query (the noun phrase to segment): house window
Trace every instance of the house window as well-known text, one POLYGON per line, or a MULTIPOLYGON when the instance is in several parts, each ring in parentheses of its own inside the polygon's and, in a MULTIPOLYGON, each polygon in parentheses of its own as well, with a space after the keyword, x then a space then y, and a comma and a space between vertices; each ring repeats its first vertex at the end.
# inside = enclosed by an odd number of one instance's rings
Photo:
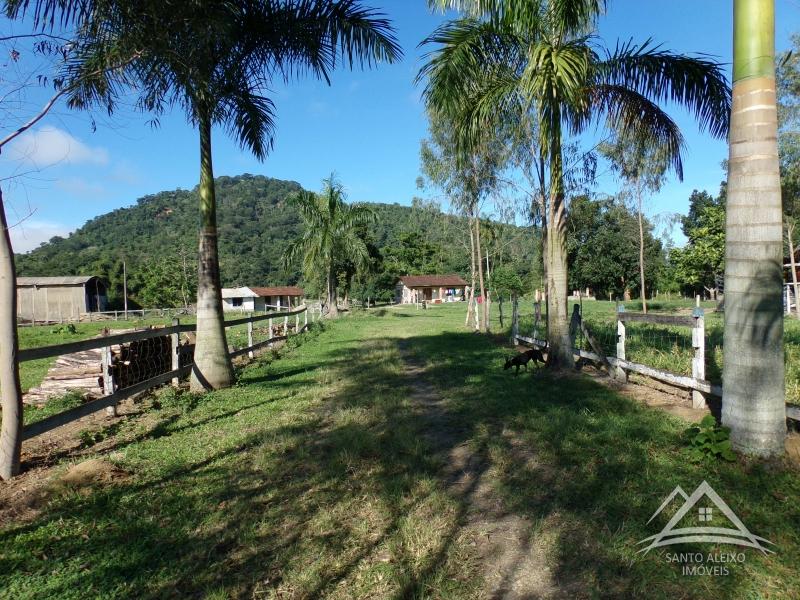
POLYGON ((243 305, 243 298, 232 298, 232 306, 235 307, 242 307, 243 305))

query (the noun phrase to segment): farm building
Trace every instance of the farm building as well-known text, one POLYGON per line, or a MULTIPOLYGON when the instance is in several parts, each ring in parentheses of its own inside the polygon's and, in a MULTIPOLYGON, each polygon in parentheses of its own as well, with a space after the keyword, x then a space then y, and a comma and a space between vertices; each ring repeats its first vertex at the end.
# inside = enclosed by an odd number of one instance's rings
POLYGON ((82 313, 105 311, 107 304, 106 284, 97 276, 64 276, 62 277, 17 277, 17 318, 25 322, 45 321, 79 320, 82 313))
POLYGON ((276 287, 256 287, 222 288, 223 311, 263 312, 302 305, 304 298, 304 289, 294 286, 280 286, 276 287))
POLYGON ((464 300, 467 283, 459 275, 436 275, 406 276, 400 277, 395 289, 395 302, 405 304, 425 301, 435 303, 458 301, 464 300))

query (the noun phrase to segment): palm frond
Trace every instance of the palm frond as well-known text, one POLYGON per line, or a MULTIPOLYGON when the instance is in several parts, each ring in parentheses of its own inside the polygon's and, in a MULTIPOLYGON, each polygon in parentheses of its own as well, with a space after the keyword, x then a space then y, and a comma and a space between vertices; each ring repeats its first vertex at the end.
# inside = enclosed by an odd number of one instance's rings
POLYGON ((681 154, 685 145, 684 139, 677 124, 656 104, 638 92, 622 85, 597 85, 592 90, 594 108, 599 112, 605 114, 610 128, 618 131, 630 139, 659 149, 666 157, 679 179, 683 179, 683 171, 681 154))
POLYGON ((222 120, 228 130, 230 135, 238 139, 242 147, 250 150, 258 159, 263 160, 272 148, 275 128, 274 113, 275 107, 272 101, 245 87, 246 82, 241 86, 234 90, 223 99, 223 114, 230 117, 222 120))
POLYGON ((628 87, 654 102, 673 102, 684 107, 694 114, 701 130, 707 131, 716 138, 725 138, 728 134, 731 105, 731 90, 720 64, 706 56, 688 56, 677 54, 661 49, 650 41, 637 45, 630 42, 618 44, 613 52, 607 52, 606 59, 596 65, 597 80, 605 84, 628 87))

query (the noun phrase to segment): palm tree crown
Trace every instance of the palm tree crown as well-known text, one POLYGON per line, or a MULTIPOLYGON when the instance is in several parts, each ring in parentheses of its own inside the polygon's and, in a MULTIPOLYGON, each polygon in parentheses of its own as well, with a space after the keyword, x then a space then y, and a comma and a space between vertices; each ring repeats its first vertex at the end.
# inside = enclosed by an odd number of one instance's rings
POLYGON ((359 227, 376 222, 376 215, 372 209, 362 204, 346 205, 344 187, 333 175, 323 181, 323 190, 321 194, 305 191, 294 194, 290 199, 298 208, 304 227, 302 235, 287 246, 284 255, 284 266, 288 266, 302 256, 303 269, 307 277, 325 276, 329 311, 336 314, 336 280, 335 265, 344 261, 349 261, 355 264, 357 268, 363 268, 369 260, 369 249, 359 234, 359 227))
POLYGON ((565 236, 566 212, 562 150, 563 134, 579 134, 600 117, 610 127, 664 151, 677 175, 682 178, 681 150, 685 144, 679 128, 658 103, 671 102, 683 105, 695 114, 701 128, 720 138, 727 133, 730 110, 730 89, 718 65, 704 56, 688 57, 668 52, 648 41, 639 45, 630 42, 618 44, 613 51, 604 49, 592 34, 597 18, 607 3, 602 0, 430 0, 433 6, 463 10, 467 17, 443 24, 424 43, 438 45, 429 55, 417 79, 425 82, 424 97, 430 109, 444 113, 455 123, 465 161, 486 130, 497 129, 499 120, 530 119, 538 136, 536 152, 549 175, 549 196, 544 201, 548 318, 552 364, 568 364, 572 359, 567 329, 566 295, 567 291, 565 236))

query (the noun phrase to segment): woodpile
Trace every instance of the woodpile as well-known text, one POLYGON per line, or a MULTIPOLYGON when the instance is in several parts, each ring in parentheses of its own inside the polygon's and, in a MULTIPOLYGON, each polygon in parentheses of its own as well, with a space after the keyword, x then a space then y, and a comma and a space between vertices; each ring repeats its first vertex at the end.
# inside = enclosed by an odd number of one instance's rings
POLYGON ((69 392, 79 392, 88 399, 100 398, 103 394, 102 377, 102 358, 101 349, 93 349, 65 355, 58 357, 39 386, 31 389, 23 396, 23 402, 29 404, 40 405, 55 397, 60 397, 69 392))
MULTIPOLYGON (((60 397, 70 392, 79 392, 88 400, 103 397, 102 349, 98 348, 64 355, 57 358, 40 385, 28 391, 23 397, 23 403, 41 405, 53 398, 60 397)), ((110 347, 112 354, 111 371, 115 390, 130 386, 171 370, 171 344, 169 336, 161 336, 110 347)), ((181 365, 189 364, 193 358, 189 351, 181 354, 181 365)), ((101 336, 126 333, 134 330, 114 330, 110 331, 106 329, 101 336)))

